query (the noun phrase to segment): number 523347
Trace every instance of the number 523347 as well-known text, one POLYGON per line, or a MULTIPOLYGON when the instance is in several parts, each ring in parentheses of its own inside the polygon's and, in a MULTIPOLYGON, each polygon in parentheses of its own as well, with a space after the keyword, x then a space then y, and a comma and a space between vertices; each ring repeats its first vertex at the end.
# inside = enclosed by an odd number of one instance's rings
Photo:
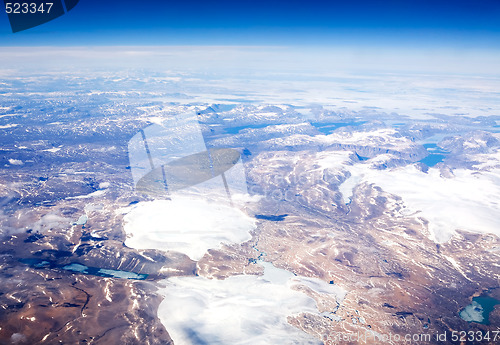
POLYGON ((22 14, 49 13, 54 3, 43 3, 39 4, 33 3, 5 3, 6 14, 22 14))

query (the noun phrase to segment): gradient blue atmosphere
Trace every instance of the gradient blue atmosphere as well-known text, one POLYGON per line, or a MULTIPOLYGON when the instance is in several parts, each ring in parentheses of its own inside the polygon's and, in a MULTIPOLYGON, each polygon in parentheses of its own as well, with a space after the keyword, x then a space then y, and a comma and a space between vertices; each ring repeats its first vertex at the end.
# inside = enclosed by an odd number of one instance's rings
POLYGON ((436 1, 422 0, 392 1, 275 1, 159 1, 106 1, 82 0, 72 11, 53 21, 27 31, 13 34, 5 13, 0 14, 0 46, 25 46, 174 45, 347 45, 354 44, 420 46, 444 45, 454 47, 475 47, 488 49, 500 47, 500 0, 460 1, 436 1))

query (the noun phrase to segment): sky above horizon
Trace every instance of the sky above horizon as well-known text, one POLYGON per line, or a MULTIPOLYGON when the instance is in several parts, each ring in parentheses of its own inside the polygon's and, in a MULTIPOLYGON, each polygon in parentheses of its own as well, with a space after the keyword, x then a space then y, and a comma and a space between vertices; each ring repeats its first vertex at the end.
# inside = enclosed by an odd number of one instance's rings
POLYGON ((294 0, 219 1, 215 2, 186 0, 177 2, 163 1, 113 1, 81 0, 73 10, 50 22, 25 31, 12 34, 6 13, 0 13, 0 46, 76 46, 145 45, 289 45, 340 46, 365 45, 369 46, 448 47, 470 49, 500 49, 500 0, 453 1, 405 0, 300 1, 294 0))

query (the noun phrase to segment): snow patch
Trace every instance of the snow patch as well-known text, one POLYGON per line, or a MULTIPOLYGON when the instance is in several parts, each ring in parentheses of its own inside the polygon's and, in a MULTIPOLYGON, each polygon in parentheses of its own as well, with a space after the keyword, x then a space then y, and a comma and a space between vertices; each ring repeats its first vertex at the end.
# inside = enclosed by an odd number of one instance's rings
POLYGON ((364 162, 355 163, 349 162, 348 155, 353 152, 331 152, 318 154, 317 164, 323 169, 336 169, 340 171, 348 171, 351 175, 339 187, 345 202, 349 203, 352 197, 354 188, 361 183, 375 184, 387 192, 400 196, 412 212, 420 211, 419 215, 429 221, 429 230, 434 241, 440 243, 447 242, 459 230, 500 235, 500 219, 496 215, 500 214, 500 151, 496 151, 489 154, 479 154, 472 157, 477 163, 473 168, 479 170, 461 169, 454 169, 452 177, 443 177, 439 168, 430 168, 427 173, 423 172, 414 165, 382 170, 376 169, 377 164, 385 160, 391 159, 391 155, 381 155, 364 162))
POLYGON ((55 147, 53 148, 42 150, 43 151, 54 153, 60 151, 61 149, 61 147, 55 147))
POLYGON ((251 239, 249 232, 255 228, 255 220, 236 208, 216 203, 211 203, 205 200, 193 197, 183 197, 179 196, 171 200, 157 200, 141 203, 135 207, 124 217, 125 225, 124 229, 128 236, 125 244, 129 247, 137 249, 147 249, 170 250, 184 253, 194 260, 200 260, 209 248, 219 248, 221 243, 239 243, 251 239))
POLYGON ((247 275, 234 276, 221 280, 209 279, 202 277, 175 277, 162 281, 166 287, 159 291, 164 297, 157 314, 176 344, 184 345, 199 344, 224 344, 239 345, 254 344, 258 345, 277 344, 322 344, 310 335, 290 325, 287 321, 287 317, 304 313, 319 314, 315 301, 303 293, 292 288, 298 285, 305 285, 319 293, 333 294, 341 299, 345 296, 345 291, 339 287, 314 278, 297 277, 292 273, 275 267, 270 263, 261 262, 265 269, 263 276, 247 275))
POLYGON ((24 164, 23 161, 15 159, 9 159, 8 162, 12 165, 22 165, 24 164))
POLYGON ((422 172, 413 165, 386 171, 380 171, 369 169, 365 172, 364 181, 370 183, 374 183, 389 193, 401 196, 406 204, 412 209, 421 211, 421 216, 429 221, 429 230, 432 234, 433 240, 439 243, 447 242, 455 234, 455 230, 462 230, 500 235, 500 220, 497 216, 500 212, 500 169, 479 172, 465 169, 457 169, 453 171, 454 176, 450 178, 442 177, 439 169, 433 168, 429 169, 427 173, 422 172))
POLYGON ((6 125, 0 125, 0 129, 4 129, 13 128, 19 126, 19 124, 8 124, 6 125))

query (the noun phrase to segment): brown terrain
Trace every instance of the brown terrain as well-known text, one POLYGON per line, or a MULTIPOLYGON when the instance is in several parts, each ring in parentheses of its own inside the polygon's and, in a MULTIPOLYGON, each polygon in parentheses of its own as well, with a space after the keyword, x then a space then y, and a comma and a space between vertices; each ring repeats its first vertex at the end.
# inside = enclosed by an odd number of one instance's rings
MULTIPOLYGON (((363 184, 356 186, 351 204, 345 205, 337 188, 347 177, 343 171, 320 171, 319 179, 309 178, 311 171, 318 171, 314 151, 287 152, 271 151, 255 155, 246 165, 250 190, 266 196, 258 202, 247 204, 245 211, 251 215, 283 216, 276 220, 261 217, 250 241, 240 244, 231 244, 209 251, 197 264, 183 254, 153 250, 137 251, 124 246, 123 216, 129 205, 147 199, 134 193, 126 181, 127 171, 106 178, 112 182, 103 193, 92 197, 61 199, 50 204, 5 209, 2 223, 6 232, 0 245, 0 344, 171 344, 168 332, 157 318, 157 308, 161 299, 156 293, 156 281, 175 275, 199 275, 219 279, 238 274, 261 274, 262 268, 256 259, 261 259, 301 276, 316 277, 343 287, 349 293, 340 305, 331 297, 303 287, 303 292, 314 298, 322 315, 305 314, 288 318, 290 323, 328 344, 334 344, 334 335, 339 332, 372 332, 404 336, 408 334, 440 334, 455 331, 495 331, 500 323, 500 311, 498 307, 491 313, 489 325, 465 322, 458 314, 476 296, 486 293, 495 298, 500 298, 498 261, 500 242, 496 236, 459 232, 449 243, 437 244, 429 239, 426 220, 417 213, 409 213, 400 197, 386 193, 375 185, 363 184), (130 280, 69 272, 62 267, 75 263, 92 267, 124 271, 147 275, 146 280, 130 280), (84 213, 89 217, 85 224, 75 224, 84 213), (279 175, 280 179, 262 178, 279 175)), ((4 190, 19 188, 5 183, 4 190)), ((74 179, 83 181, 85 176, 72 175, 74 179)), ((433 337, 429 343, 439 343, 433 337)))

